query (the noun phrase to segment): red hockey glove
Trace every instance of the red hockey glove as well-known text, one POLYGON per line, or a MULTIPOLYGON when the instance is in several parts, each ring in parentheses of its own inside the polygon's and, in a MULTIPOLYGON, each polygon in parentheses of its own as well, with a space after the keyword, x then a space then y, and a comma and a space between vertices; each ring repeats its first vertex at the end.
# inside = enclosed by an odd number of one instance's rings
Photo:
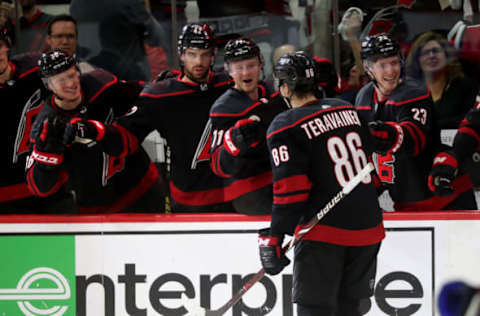
POLYGON ((260 229, 258 238, 259 250, 261 263, 266 273, 271 275, 275 275, 281 272, 285 266, 286 266, 291 262, 284 254, 282 250, 283 235, 279 236, 274 236, 270 235, 270 228, 260 229))
POLYGON ((82 139, 87 143, 93 141, 98 141, 102 140, 105 134, 105 126, 101 122, 93 120, 88 120, 80 118, 74 118, 67 124, 63 140, 65 144, 71 144, 75 141, 75 137, 78 137, 82 139))
POLYGON ((397 124, 393 122, 374 121, 369 123, 370 133, 372 137, 375 152, 379 153, 384 155, 388 153, 395 153, 400 147, 403 141, 403 131, 401 127, 397 124))
POLYGON ((228 130, 225 134, 224 139, 225 148, 231 155, 236 156, 241 156, 245 154, 250 148, 257 146, 260 142, 262 136, 259 120, 249 118, 237 121, 235 125, 228 130))
POLYGON ((62 141, 65 128, 65 121, 59 117, 51 117, 49 118, 45 118, 41 124, 40 128, 32 135, 32 141, 34 145, 31 157, 32 158, 43 165, 52 167, 60 165, 63 160, 63 152, 65 147, 62 141))
POLYGON ((448 196, 452 195, 454 190, 452 186, 452 183, 456 176, 458 172, 458 162, 456 157, 453 152, 442 152, 437 154, 434 160, 432 169, 428 178, 428 186, 431 191, 440 196, 448 196))

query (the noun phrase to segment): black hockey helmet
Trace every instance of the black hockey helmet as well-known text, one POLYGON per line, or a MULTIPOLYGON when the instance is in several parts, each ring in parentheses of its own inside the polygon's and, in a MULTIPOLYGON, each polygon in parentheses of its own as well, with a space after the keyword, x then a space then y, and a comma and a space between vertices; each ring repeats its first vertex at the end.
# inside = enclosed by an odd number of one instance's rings
POLYGON ((385 58, 395 56, 397 55, 401 57, 400 47, 398 43, 392 39, 387 33, 382 33, 366 37, 364 41, 362 41, 361 46, 361 56, 362 60, 367 60, 371 59, 375 60, 379 58, 385 58))
POLYGON ((314 92, 316 87, 315 86, 318 82, 318 76, 314 60, 303 51, 299 51, 292 54, 283 55, 276 64, 274 70, 274 77, 276 81, 276 85, 279 89, 285 82, 292 92, 307 92, 309 91, 314 92))
POLYGON ((47 78, 63 72, 67 70, 76 65, 76 61, 74 57, 70 56, 61 50, 60 49, 56 49, 45 53, 43 53, 38 61, 39 71, 42 78, 47 78))
POLYGON ((256 43, 252 40, 247 38, 239 38, 237 39, 233 39, 227 42, 224 49, 224 62, 229 63, 233 61, 245 60, 250 58, 255 57, 259 58, 259 62, 263 64, 263 58, 261 54, 260 49, 256 43))
POLYGON ((178 54, 181 55, 184 53, 186 48, 199 48, 204 49, 213 48, 216 46, 215 39, 215 35, 213 29, 207 24, 190 23, 184 26, 181 33, 178 38, 178 54))
POLYGON ((315 63, 315 73, 317 80, 317 84, 323 88, 326 97, 334 97, 336 93, 337 88, 339 79, 337 73, 333 64, 328 58, 321 58, 314 56, 313 59, 315 63))

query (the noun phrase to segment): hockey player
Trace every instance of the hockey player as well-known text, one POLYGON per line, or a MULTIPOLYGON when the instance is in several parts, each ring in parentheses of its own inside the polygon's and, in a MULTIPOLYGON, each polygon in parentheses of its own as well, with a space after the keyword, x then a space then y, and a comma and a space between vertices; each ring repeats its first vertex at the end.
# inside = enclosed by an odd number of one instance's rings
MULTIPOLYGON (((289 262, 281 249, 284 236, 300 229, 367 164, 371 151, 367 148, 369 133, 367 126, 363 125, 354 107, 341 99, 315 99, 316 86, 313 60, 299 52, 295 54, 283 56, 275 68, 275 75, 278 80, 282 96, 289 99, 293 108, 278 115, 268 128, 267 141, 274 181, 274 202, 270 229, 260 230, 259 241, 260 258, 266 273, 273 275, 280 273, 289 262)), ((339 315, 352 316, 362 315, 359 309, 362 300, 372 296, 376 272, 376 260, 381 241, 385 235, 381 212, 372 176, 368 174, 356 188, 333 208, 300 240, 295 249, 293 274, 293 300, 297 305, 297 316, 339 315)))
POLYGON ((30 130, 34 119, 42 107, 41 101, 45 91, 43 84, 38 74, 37 60, 41 54, 32 53, 21 55, 15 55, 10 60, 8 56, 11 43, 6 31, 0 31, 0 97, 7 110, 8 116, 1 125, 3 152, 1 156, 0 199, 0 214, 13 213, 30 213, 67 212, 72 209, 73 204, 71 195, 64 191, 60 191, 54 196, 43 199, 34 196, 28 188, 25 178, 25 167, 29 149, 29 142, 30 130))
POLYGON ((361 117, 369 122, 372 138, 375 145, 375 153, 373 157, 382 186, 387 189, 392 200, 396 211, 447 210, 470 209, 475 206, 471 181, 467 178, 460 179, 454 184, 456 193, 449 198, 440 199, 432 194, 427 185, 427 179, 435 153, 439 151, 440 141, 439 132, 433 121, 432 108, 432 100, 428 91, 421 87, 416 82, 403 77, 403 59, 398 44, 385 34, 379 34, 366 38, 362 43, 361 55, 366 73, 371 81, 359 91, 355 103, 361 117))
POLYGON ((210 118, 212 123, 211 156, 211 167, 214 173, 221 177, 225 178, 225 197, 231 201, 236 211, 245 214, 270 214, 272 205, 272 178, 268 153, 265 140, 266 130, 272 119, 279 113, 287 109, 285 102, 275 93, 270 101, 270 94, 264 84, 259 82, 263 64, 263 59, 259 47, 251 40, 246 37, 229 41, 225 47, 225 67, 234 81, 234 86, 229 89, 219 98, 215 102, 210 111, 210 118))
MULTIPOLYGON (((182 73, 175 78, 170 78, 146 85, 136 102, 136 111, 127 116, 120 118, 117 122, 124 128, 120 130, 126 135, 134 136, 141 142, 151 131, 156 130, 166 139, 171 151, 170 182, 171 207, 173 212, 218 211, 233 212, 231 204, 225 202, 222 180, 213 174, 208 165, 210 144, 208 138, 209 133, 205 133, 206 138, 202 138, 202 131, 207 124, 209 110, 216 99, 228 89, 230 82, 226 75, 214 73, 210 70, 213 64, 216 50, 214 34, 211 28, 206 24, 194 24, 185 25, 178 39, 178 52, 182 68, 182 73)), ((128 152, 128 144, 124 144, 124 148, 128 152)))
POLYGON ((462 120, 454 139, 453 147, 449 150, 438 153, 433 161, 433 166, 428 179, 428 185, 431 191, 440 196, 450 196, 455 194, 454 182, 459 172, 459 169, 463 169, 463 163, 468 157, 472 157, 473 154, 480 149, 480 109, 476 108, 469 111, 464 120, 462 120))
POLYGON ((129 139, 130 155, 126 154, 120 143, 116 143, 109 135, 118 132, 106 124, 111 122, 114 117, 125 114, 130 108, 141 89, 139 83, 120 81, 113 75, 100 69, 81 75, 77 67, 75 59, 60 50, 54 50, 42 55, 39 61, 39 70, 46 85, 54 93, 45 100, 45 104, 36 119, 31 132, 32 143, 31 164, 27 177, 30 189, 39 196, 47 196, 66 186, 75 192, 79 213, 108 213, 124 211, 139 212, 157 212, 162 210, 162 197, 158 181, 158 171, 136 139, 129 139))

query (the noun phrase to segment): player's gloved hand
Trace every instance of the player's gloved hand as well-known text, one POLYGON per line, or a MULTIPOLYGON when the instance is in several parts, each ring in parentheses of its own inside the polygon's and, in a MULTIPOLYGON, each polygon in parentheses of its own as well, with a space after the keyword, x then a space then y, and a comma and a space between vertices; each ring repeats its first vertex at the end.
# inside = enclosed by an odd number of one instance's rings
POLYGON ((162 70, 157 76, 155 80, 155 82, 159 82, 170 78, 174 78, 179 75, 178 74, 177 72, 168 70, 162 70))
POLYGON ((374 151, 381 154, 386 154, 390 152, 395 153, 399 148, 403 139, 403 132, 402 128, 393 122, 374 121, 369 123, 369 127, 373 142, 374 147, 374 151))
POLYGON ((32 141, 34 145, 31 157, 38 162, 45 166, 55 167, 61 164, 63 160, 63 154, 65 147, 62 141, 66 123, 63 119, 57 116, 58 117, 53 117, 45 118, 39 127, 35 135, 32 135, 32 141))
POLYGON ((225 148, 231 155, 235 156, 244 155, 249 149, 254 147, 259 144, 262 136, 262 131, 260 123, 260 119, 254 116, 250 118, 237 121, 235 125, 228 130, 225 134, 224 139, 225 148))
POLYGON ((102 140, 105 135, 105 128, 104 124, 98 121, 92 120, 88 120, 76 117, 70 120, 66 127, 65 132, 63 136, 63 142, 68 145, 73 143, 76 139, 76 137, 80 138, 84 142, 98 141, 102 140))
POLYGON ((440 196, 448 196, 452 195, 454 190, 452 184, 453 180, 456 178, 458 171, 458 162, 456 157, 453 152, 449 151, 450 152, 442 152, 436 155, 434 159, 433 165, 432 169, 428 178, 428 186, 431 191, 440 196))
POLYGON ((271 275, 275 275, 281 272, 285 266, 286 266, 291 262, 285 255, 282 250, 283 235, 270 235, 270 228, 260 229, 258 238, 259 250, 261 263, 266 273, 271 275))

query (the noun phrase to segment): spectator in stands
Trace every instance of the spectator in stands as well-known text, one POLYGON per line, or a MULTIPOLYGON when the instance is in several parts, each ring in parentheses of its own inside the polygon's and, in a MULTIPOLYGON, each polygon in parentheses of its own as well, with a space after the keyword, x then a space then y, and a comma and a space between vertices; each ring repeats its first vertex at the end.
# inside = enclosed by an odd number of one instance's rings
MULTIPOLYGON (((150 13, 144 0, 111 0, 107 1, 89 0, 72 0, 70 7, 70 13, 77 20, 78 24, 94 24, 99 33, 100 50, 96 49, 94 57, 88 60, 94 66, 103 68, 111 72, 121 79, 128 80, 143 80, 147 81, 152 79, 144 44, 146 43, 152 46, 160 46, 163 41, 160 25, 150 13)), ((96 39, 91 39, 85 46, 94 48, 96 39)))
POLYGON ((49 47, 49 50, 60 49, 67 54, 76 58, 78 67, 82 73, 91 71, 95 68, 87 62, 79 60, 77 53, 78 47, 78 33, 76 20, 72 16, 65 14, 54 16, 48 25, 46 41, 49 47))
POLYGON ((433 111, 434 118, 439 128, 444 129, 456 129, 461 121, 469 110, 474 106, 478 89, 476 82, 470 78, 466 77, 456 56, 455 50, 443 36, 434 32, 426 32, 417 38, 414 42, 406 62, 406 71, 408 75, 425 83, 431 93, 434 104, 433 111))
POLYGON ((134 140, 128 139, 131 152, 128 156, 118 143, 110 140, 104 123, 109 123, 117 116, 123 115, 131 110, 133 102, 142 88, 137 82, 126 82, 119 79, 101 68, 81 75, 73 58, 60 50, 54 50, 42 55, 39 62, 39 70, 43 80, 52 94, 45 100, 44 105, 37 117, 31 131, 32 150, 27 179, 30 190, 39 196, 49 196, 66 186, 74 190, 78 208, 81 213, 109 213, 125 211, 132 212, 158 212, 163 211, 164 204, 157 170, 142 147, 134 140))
POLYGON ((53 17, 53 16, 42 11, 36 5, 36 0, 16 0, 21 7, 22 11, 22 15, 20 18, 20 32, 15 40, 15 53, 34 52, 41 52, 45 46, 45 39, 47 32, 47 27, 49 22, 53 17))

